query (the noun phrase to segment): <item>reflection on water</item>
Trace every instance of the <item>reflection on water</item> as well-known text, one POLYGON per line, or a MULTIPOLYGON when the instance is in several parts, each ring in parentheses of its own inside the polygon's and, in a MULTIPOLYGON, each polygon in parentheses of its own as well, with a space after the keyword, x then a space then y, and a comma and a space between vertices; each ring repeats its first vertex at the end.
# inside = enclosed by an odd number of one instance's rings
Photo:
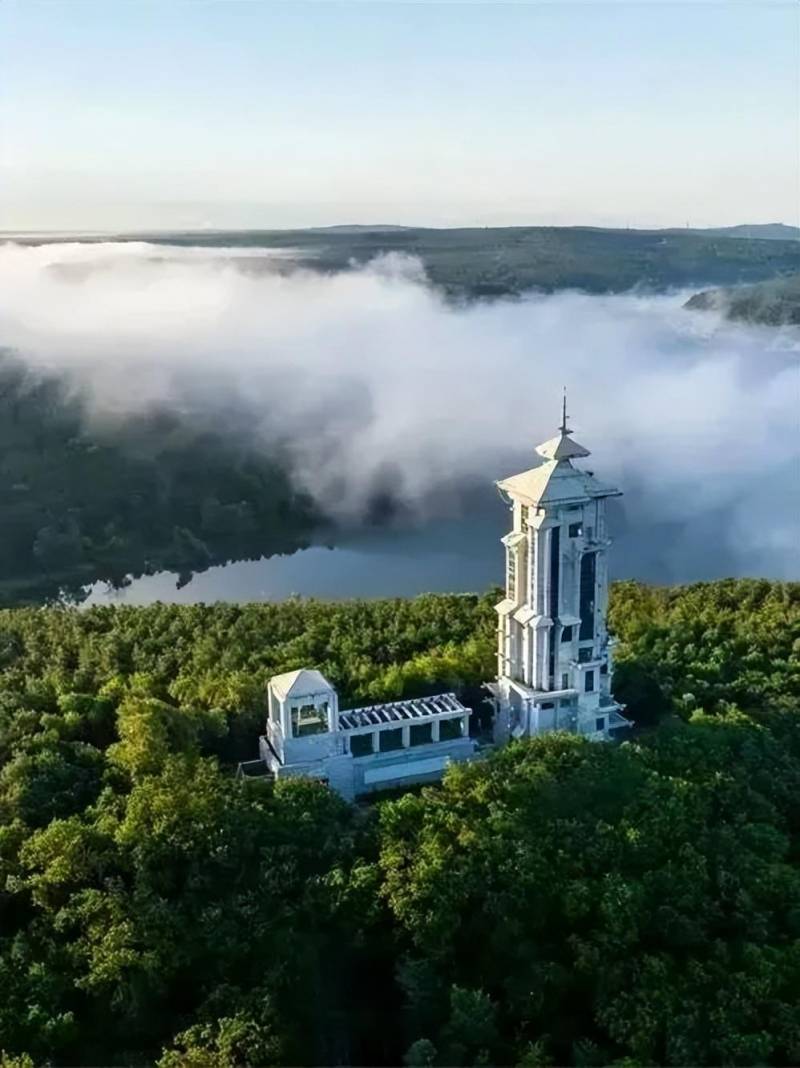
POLYGON ((111 603, 145 604, 157 601, 176 603, 212 602, 221 600, 238 602, 279 600, 295 595, 328 599, 410 596, 425 592, 465 592, 485 589, 502 580, 503 562, 498 541, 505 516, 501 515, 498 523, 439 523, 416 533, 386 533, 333 549, 313 547, 289 556, 277 556, 257 561, 236 562, 198 574, 183 589, 176 588, 177 575, 165 573, 138 579, 122 591, 112 591, 101 583, 94 587, 86 604, 111 603))
MULTIPOLYGON (((425 592, 480 592, 503 582, 504 554, 499 539, 507 530, 508 513, 493 506, 478 510, 463 519, 432 522, 415 531, 387 530, 353 539, 334 549, 315 547, 287 556, 233 563, 200 573, 181 590, 176 587, 177 575, 164 573, 138 579, 123 591, 114 591, 101 584, 94 587, 86 603, 147 604, 158 600, 172 603, 272 601, 295 595, 328 599, 410 596, 425 592)), ((633 578, 662 585, 749 574, 785 578, 768 555, 752 559, 752 572, 741 571, 741 555, 719 537, 723 519, 715 514, 678 523, 653 522, 630 526, 620 502, 610 502, 610 520, 616 540, 608 563, 612 579, 633 578)))

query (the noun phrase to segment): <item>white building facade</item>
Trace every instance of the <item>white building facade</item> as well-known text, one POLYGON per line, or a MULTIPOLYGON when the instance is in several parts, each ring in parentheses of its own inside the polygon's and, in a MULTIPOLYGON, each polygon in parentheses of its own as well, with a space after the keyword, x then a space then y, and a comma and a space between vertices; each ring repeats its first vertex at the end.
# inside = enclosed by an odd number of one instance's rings
POLYGON ((318 670, 302 669, 270 678, 268 685, 268 716, 265 734, 259 739, 259 759, 239 765, 242 775, 267 770, 276 778, 305 777, 324 781, 349 801, 368 793, 438 779, 449 764, 472 757, 477 745, 469 736, 470 711, 451 692, 340 711, 337 691, 318 670))
POLYGON ((497 680, 487 685, 496 708, 494 734, 496 744, 561 729, 601 741, 628 724, 611 692, 613 641, 609 638, 606 622, 608 595, 607 555, 611 542, 607 530, 606 501, 621 492, 596 480, 593 473, 576 468, 572 462, 589 456, 589 451, 573 440, 566 423, 566 404, 559 434, 536 448, 544 463, 496 483, 511 509, 512 529, 502 540, 506 551, 505 597, 496 607, 498 617, 497 680))
MULTIPOLYGON (((506 553, 506 595, 498 605, 497 679, 486 684, 495 704, 494 745, 559 730, 605 741, 616 730, 630 725, 612 694, 612 647, 606 624, 608 589, 607 555, 611 542, 607 532, 606 501, 621 492, 596 480, 593 473, 576 468, 572 462, 589 456, 588 450, 572 440, 565 409, 559 434, 537 448, 542 464, 496 483, 510 506, 513 529, 502 539, 506 553)), ((470 709, 449 693, 340 711, 337 691, 318 670, 302 669, 273 677, 268 684, 268 720, 259 742, 259 759, 240 764, 241 775, 270 773, 275 778, 304 776, 324 781, 349 801, 372 792, 438 779, 450 763, 469 760, 478 747, 469 734, 470 709)))

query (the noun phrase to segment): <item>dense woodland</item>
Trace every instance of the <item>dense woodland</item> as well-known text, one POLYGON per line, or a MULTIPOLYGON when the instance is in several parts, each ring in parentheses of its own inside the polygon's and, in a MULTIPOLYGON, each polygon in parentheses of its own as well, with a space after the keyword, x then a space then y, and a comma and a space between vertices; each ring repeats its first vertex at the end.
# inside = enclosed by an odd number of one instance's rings
POLYGON ((223 424, 223 414, 154 409, 103 425, 88 415, 85 397, 66 376, 34 374, 10 353, 0 351, 0 513, 3 518, 3 535, 0 539, 0 605, 70 596, 80 600, 86 585, 101 580, 120 586, 131 576, 173 570, 186 582, 193 572, 234 559, 251 559, 304 546, 312 529, 320 534, 324 525, 308 497, 292 488, 290 460, 277 448, 272 456, 223 424))
POLYGON ((512 1065, 795 1064, 800 1060, 800 585, 747 580, 657 590, 626 582, 614 587, 611 621, 619 640, 616 690, 638 725, 622 744, 595 745, 564 734, 513 745, 479 762, 450 770, 443 784, 352 807, 316 784, 237 781, 232 774, 237 759, 253 757, 270 673, 317 665, 338 685, 345 702, 455 688, 478 708, 479 682, 493 675, 494 596, 432 596, 384 602, 12 609, 0 612, 0 1039, 6 1065, 158 1065, 162 1068, 300 1064, 512 1065))
MULTIPOLYGON (((401 253, 419 258, 433 284, 453 299, 476 299, 519 295, 531 290, 550 292, 569 287, 592 293, 624 292, 633 288, 658 291, 678 287, 751 283, 800 271, 800 245, 797 228, 768 226, 734 227, 717 230, 620 230, 586 227, 481 227, 477 228, 351 227, 275 231, 253 230, 118 235, 114 240, 143 240, 168 246, 282 248, 292 253, 280 262, 270 258, 267 269, 294 270, 299 262, 311 270, 335 272, 362 265, 383 253, 401 253)), ((256 260, 249 267, 259 269, 256 260)))
POLYGON ((686 302, 685 307, 690 310, 719 310, 732 320, 771 326, 800 326, 800 274, 793 274, 753 284, 702 291, 694 295, 686 302))

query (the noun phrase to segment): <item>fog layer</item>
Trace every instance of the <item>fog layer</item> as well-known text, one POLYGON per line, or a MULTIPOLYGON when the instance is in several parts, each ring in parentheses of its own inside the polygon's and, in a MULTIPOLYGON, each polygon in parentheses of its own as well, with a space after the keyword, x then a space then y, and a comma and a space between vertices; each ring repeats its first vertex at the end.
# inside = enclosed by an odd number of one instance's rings
POLYGON ((366 267, 330 276, 288 267, 286 257, 250 249, 177 249, 132 243, 0 245, 0 345, 14 348, 34 370, 67 372, 91 397, 92 417, 103 423, 152 405, 170 404, 223 419, 231 434, 253 435, 269 449, 279 442, 290 450, 298 481, 312 492, 325 511, 351 526, 360 524, 379 491, 402 502, 418 524, 461 514, 468 524, 471 508, 494 506, 471 490, 536 462, 532 446, 556 432, 562 386, 566 386, 577 439, 593 451, 588 466, 624 490, 623 547, 635 557, 622 572, 677 580, 719 573, 721 559, 730 573, 796 577, 800 494, 797 334, 725 323, 715 312, 693 313, 681 308, 688 294, 591 296, 573 292, 454 307, 428 284, 420 262, 397 256, 380 257, 366 267))

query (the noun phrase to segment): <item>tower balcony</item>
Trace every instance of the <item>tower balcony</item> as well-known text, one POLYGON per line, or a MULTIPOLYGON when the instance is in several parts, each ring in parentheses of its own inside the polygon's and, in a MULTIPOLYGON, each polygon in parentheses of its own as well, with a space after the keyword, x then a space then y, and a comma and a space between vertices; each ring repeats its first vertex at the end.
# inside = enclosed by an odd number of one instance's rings
POLYGON ((568 662, 571 668, 588 669, 597 668, 606 663, 607 657, 603 651, 597 653, 591 652, 590 657, 580 657, 580 651, 577 657, 571 656, 568 662))
POLYGON ((608 537, 604 531, 593 527, 585 527, 583 541, 585 549, 593 549, 606 548, 612 544, 612 540, 608 537))

